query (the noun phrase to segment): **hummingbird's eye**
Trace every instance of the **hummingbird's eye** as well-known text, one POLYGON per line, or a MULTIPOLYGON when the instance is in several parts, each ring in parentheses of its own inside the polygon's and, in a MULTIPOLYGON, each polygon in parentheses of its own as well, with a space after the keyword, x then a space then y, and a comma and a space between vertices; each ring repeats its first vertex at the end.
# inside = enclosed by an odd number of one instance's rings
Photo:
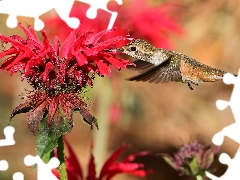
POLYGON ((136 51, 136 47, 131 47, 131 49, 130 47, 131 51, 136 51))

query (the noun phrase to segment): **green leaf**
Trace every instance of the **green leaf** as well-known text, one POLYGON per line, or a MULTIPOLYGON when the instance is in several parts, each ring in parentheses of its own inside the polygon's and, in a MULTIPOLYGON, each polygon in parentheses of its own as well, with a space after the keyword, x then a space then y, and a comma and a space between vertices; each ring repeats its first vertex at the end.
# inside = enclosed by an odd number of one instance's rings
MULTIPOLYGON (((58 138, 64 134, 70 132, 72 128, 72 125, 68 123, 67 119, 62 115, 61 117, 58 117, 58 121, 59 121, 56 125, 54 119, 52 120, 50 124, 48 124, 48 116, 45 117, 40 123, 40 125, 36 140, 36 154, 40 156, 44 161, 46 163, 49 161, 52 156, 52 153, 55 147, 57 147, 58 143, 58 138)), ((34 166, 31 171, 36 167, 37 166, 34 166)))
POLYGON ((71 131, 72 127, 64 117, 60 117, 59 120, 59 121, 55 128, 54 120, 52 121, 51 122, 49 126, 47 119, 48 119, 47 115, 43 120, 44 121, 41 121, 39 130, 36 141, 36 149, 37 155, 38 155, 42 158, 49 153, 51 153, 56 146, 57 148, 57 141, 59 137, 63 134, 67 133, 71 131))
POLYGON ((167 164, 168 164, 173 168, 176 170, 179 170, 179 168, 176 163, 174 159, 170 156, 167 154, 161 154, 161 155, 167 164))
POLYGON ((197 163, 197 159, 195 156, 191 161, 190 159, 189 165, 191 172, 192 175, 197 175, 198 174, 200 169, 199 168, 198 161, 197 163))
POLYGON ((96 128, 99 130, 98 122, 96 118, 93 116, 93 120, 92 121, 96 128))
POLYGON ((194 179, 199 180, 203 180, 203 177, 200 175, 198 175, 194 177, 196 178, 194 179))
MULTIPOLYGON (((98 131, 99 129, 98 122, 96 118, 93 116, 92 117, 92 122, 95 126, 97 129, 98 131)), ((90 125, 89 120, 87 120, 84 118, 83 117, 83 122, 91 126, 91 123, 90 125)))
MULTIPOLYGON (((45 155, 44 158, 41 159, 45 162, 43 163, 48 163, 53 156, 54 158, 54 153, 49 153, 45 155)), ((35 169, 37 166, 37 164, 34 164, 30 171, 31 174, 35 169)))

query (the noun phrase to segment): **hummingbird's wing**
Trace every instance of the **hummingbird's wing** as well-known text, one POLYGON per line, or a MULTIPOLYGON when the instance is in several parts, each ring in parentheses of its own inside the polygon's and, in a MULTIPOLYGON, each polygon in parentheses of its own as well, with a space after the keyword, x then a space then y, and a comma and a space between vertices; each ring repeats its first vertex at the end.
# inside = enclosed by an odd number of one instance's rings
POLYGON ((142 74, 133 77, 127 80, 134 81, 140 81, 147 82, 147 81, 151 83, 153 82, 157 83, 161 82, 162 83, 174 81, 178 82, 182 80, 181 71, 180 73, 179 67, 174 65, 170 60, 165 61, 161 64, 156 66, 154 64, 144 61, 138 60, 134 62, 136 65, 136 67, 130 66, 132 67, 128 67, 128 68, 137 70, 143 73, 140 73, 142 74))
POLYGON ((145 72, 153 68, 154 66, 155 68, 155 65, 151 63, 149 63, 145 61, 139 60, 137 60, 133 62, 136 66, 131 65, 127 66, 127 69, 136 70, 136 71, 145 72))

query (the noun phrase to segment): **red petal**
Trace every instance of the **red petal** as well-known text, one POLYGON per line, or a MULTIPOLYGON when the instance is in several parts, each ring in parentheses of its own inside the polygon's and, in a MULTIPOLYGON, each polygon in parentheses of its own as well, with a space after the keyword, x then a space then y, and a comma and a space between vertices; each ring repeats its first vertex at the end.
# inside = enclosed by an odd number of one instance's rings
POLYGON ((82 54, 80 50, 76 51, 72 51, 72 55, 76 57, 77 62, 79 66, 82 66, 88 63, 87 58, 82 54))
POLYGON ((31 31, 28 31, 25 27, 20 24, 22 23, 19 23, 18 26, 19 27, 23 30, 27 37, 27 39, 33 39, 38 40, 38 44, 40 41, 39 42, 38 38, 33 29, 31 26, 28 26, 28 29, 31 31))
POLYGON ((100 51, 108 47, 117 43, 121 41, 126 40, 126 37, 122 36, 117 36, 117 37, 109 39, 95 45, 94 48, 94 49, 98 49, 96 50, 100 51))
POLYGON ((48 114, 48 123, 49 125, 54 116, 58 107, 58 102, 59 104, 58 99, 58 97, 54 97, 51 101, 49 105, 48 114))
POLYGON ((144 167, 144 165, 139 163, 140 164, 136 163, 130 163, 121 162, 117 163, 113 169, 118 169, 122 172, 129 172, 134 170, 140 168, 144 167))
POLYGON ((90 125, 90 129, 93 129, 93 124, 92 126, 93 120, 94 117, 89 113, 89 111, 82 106, 79 105, 79 107, 78 105, 79 111, 82 116, 85 120, 85 122, 86 120, 89 125, 90 125))
POLYGON ((84 54, 88 57, 92 56, 96 56, 99 52, 98 50, 94 49, 93 45, 92 47, 90 46, 88 47, 82 47, 81 49, 83 53, 84 51, 84 54))
POLYGON ((101 179, 107 174, 108 170, 109 167, 113 164, 114 164, 117 159, 122 152, 124 150, 125 146, 120 146, 111 157, 107 160, 102 169, 100 173, 99 179, 101 179))
POLYGON ((46 78, 49 78, 49 74, 52 70, 53 72, 55 68, 54 65, 50 62, 49 61, 46 65, 44 72, 41 74, 40 78, 43 78, 43 82, 44 82, 48 79, 46 78))
POLYGON ((69 50, 72 45, 76 39, 76 35, 78 30, 73 30, 66 40, 65 41, 61 49, 60 53, 60 57, 62 58, 67 57, 67 56, 69 52, 69 50))
POLYGON ((28 25, 28 29, 34 37, 35 40, 39 40, 38 41, 40 44, 41 42, 35 32, 34 28, 32 26, 28 25))
POLYGON ((27 76, 32 73, 32 69, 34 68, 38 68, 39 69, 40 67, 44 67, 45 65, 43 61, 43 60, 38 57, 32 57, 27 63, 27 65, 26 65, 24 74, 27 76))
POLYGON ((54 51, 58 54, 59 54, 59 50, 60 44, 58 37, 55 37, 54 40, 54 51))
POLYGON ((17 56, 18 57, 14 58, 14 60, 4 69, 9 70, 13 67, 13 66, 26 57, 26 54, 24 52, 20 52, 17 56))
POLYGON ((60 175, 58 171, 59 170, 53 169, 51 170, 54 175, 59 179, 60 179, 60 175))
MULTIPOLYGON (((23 27, 21 23, 19 23, 18 26, 19 27, 23 30, 26 35, 27 39, 31 39, 31 38, 35 39, 35 35, 34 37, 33 34, 31 34, 24 26, 23 27)), ((29 27, 31 27, 30 25, 29 27)))
POLYGON ((52 47, 46 35, 46 31, 45 30, 41 31, 41 32, 43 39, 43 45, 44 45, 46 49, 52 48, 52 47))
POLYGON ((138 168, 143 168, 144 166, 143 164, 133 163, 120 163, 122 162, 115 164, 110 167, 108 171, 108 173, 106 179, 106 180, 110 180, 111 178, 117 174, 122 173, 126 173, 131 174, 137 176, 143 177, 146 176, 147 172, 147 170, 142 170, 138 168))
POLYGON ((91 155, 88 167, 88 175, 86 179, 89 180, 97 180, 96 175, 95 165, 94 161, 94 157, 92 153, 93 146, 93 142, 91 145, 91 155))
POLYGON ((16 56, 12 56, 8 58, 3 62, 3 63, 0 68, 2 70, 6 69, 6 67, 8 67, 12 62, 12 60, 13 62, 15 58, 16 60, 16 56))
POLYGON ((130 172, 128 172, 128 173, 135 176, 141 177, 145 177, 147 174, 152 173, 152 170, 134 170, 130 172))
POLYGON ((122 59, 115 57, 107 55, 105 55, 104 58, 106 60, 110 63, 117 69, 126 68, 126 64, 122 62, 122 59))
POLYGON ((11 55, 17 53, 17 50, 14 48, 12 47, 8 49, 1 52, 0 53, 0 58, 5 57, 3 56, 11 55))
POLYGON ((47 100, 45 101, 38 106, 33 110, 30 113, 28 117, 28 127, 30 131, 34 134, 35 134, 36 130, 36 128, 40 122, 43 118, 44 113, 45 115, 45 111, 46 111, 49 104, 49 103, 47 100))
POLYGON ((10 38, 12 37, 7 37, 3 35, 0 35, 0 39, 5 42, 10 43, 12 46, 13 47, 17 49, 19 52, 19 50, 27 52, 31 54, 34 54, 29 47, 23 44, 21 43, 23 42, 19 42, 14 39, 10 38))
POLYGON ((95 44, 98 40, 99 42, 99 40, 101 37, 109 32, 113 31, 115 29, 110 29, 112 30, 104 30, 96 34, 92 35, 93 36, 89 38, 86 44, 95 44))
POLYGON ((109 65, 108 67, 104 62, 103 64, 103 60, 100 60, 96 58, 94 59, 96 64, 97 64, 100 74, 100 75, 104 75, 105 73, 109 78, 111 75, 111 73, 109 65))
POLYGON ((67 100, 65 96, 67 95, 59 95, 59 101, 66 117, 66 118, 71 125, 72 123, 72 106, 71 108, 72 104, 68 101, 67 100))
POLYGON ((42 48, 38 54, 38 56, 43 57, 41 58, 46 58, 46 54, 51 61, 52 61, 55 56, 56 56, 58 55, 54 52, 53 48, 50 43, 46 35, 46 32, 44 31, 41 32, 43 39, 43 44, 44 48, 43 46, 42 48))
POLYGON ((26 43, 26 40, 25 40, 21 37, 17 35, 13 35, 8 38, 10 38, 14 41, 17 41, 22 43, 26 43))
POLYGON ((74 74, 78 81, 78 83, 81 87, 83 82, 83 77, 82 73, 81 73, 78 71, 74 71, 74 74))
POLYGON ((96 72, 97 68, 97 66, 96 65, 88 64, 89 65, 85 65, 83 68, 82 66, 83 70, 87 70, 87 72, 96 72))
POLYGON ((135 157, 141 156, 145 156, 150 154, 150 151, 141 151, 143 152, 139 152, 134 154, 129 155, 126 159, 123 159, 125 160, 121 162, 131 162, 135 160, 137 158, 135 157))
POLYGON ((13 75, 15 72, 24 70, 24 68, 25 68, 27 63, 25 62, 19 62, 19 63, 12 67, 10 71, 9 72, 10 75, 13 75))
MULTIPOLYGON (((81 168, 81 166, 73 150, 70 145, 66 139, 64 139, 64 141, 67 147, 69 155, 66 159, 66 165, 68 173, 68 174, 70 173, 77 176, 77 175, 83 180, 83 174, 81 168)), ((70 178, 69 180, 71 180, 70 178)))
POLYGON ((32 109, 31 105, 29 101, 27 101, 24 103, 19 105, 13 110, 11 114, 10 119, 11 120, 15 115, 28 112, 32 109))

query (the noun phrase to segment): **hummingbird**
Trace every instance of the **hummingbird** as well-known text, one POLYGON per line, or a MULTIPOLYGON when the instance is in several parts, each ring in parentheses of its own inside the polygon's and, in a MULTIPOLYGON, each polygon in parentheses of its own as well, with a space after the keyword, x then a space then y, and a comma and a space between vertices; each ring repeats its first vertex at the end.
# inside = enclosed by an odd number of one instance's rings
POLYGON ((156 48, 151 45, 145 41, 140 39, 135 39, 126 45, 116 50, 119 51, 132 57, 137 60, 134 62, 136 66, 129 66, 128 69, 132 69, 136 70, 140 72, 140 74, 128 79, 128 80, 133 81, 140 81, 152 83, 165 83, 174 81, 177 82, 187 83, 189 88, 192 90, 194 90, 191 84, 197 85, 203 82, 213 82, 224 79, 222 78, 227 72, 201 63, 181 53, 165 49, 160 48, 156 48))

